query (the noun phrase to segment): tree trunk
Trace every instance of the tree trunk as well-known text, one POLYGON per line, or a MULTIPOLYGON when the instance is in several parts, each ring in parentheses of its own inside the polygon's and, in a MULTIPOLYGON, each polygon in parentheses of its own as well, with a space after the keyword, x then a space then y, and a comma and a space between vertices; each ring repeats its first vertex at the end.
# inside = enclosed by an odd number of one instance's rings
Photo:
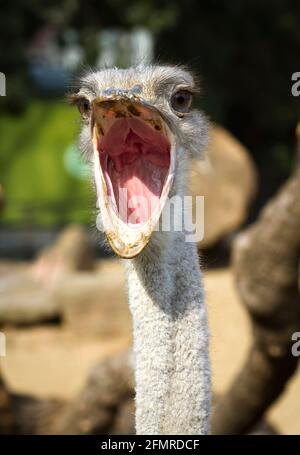
POLYGON ((213 434, 244 434, 261 418, 268 407, 283 391, 287 382, 296 370, 298 357, 294 357, 291 352, 292 341, 291 337, 294 332, 299 331, 300 325, 299 265, 300 251, 300 167, 295 172, 279 192, 266 206, 255 224, 238 237, 233 253, 233 265, 237 286, 243 303, 251 319, 253 332, 253 343, 244 365, 227 392, 218 402, 213 415, 212 426, 213 434))
POLYGON ((0 434, 72 434, 76 435, 93 434, 132 434, 134 430, 134 384, 133 371, 130 360, 130 352, 126 351, 111 357, 96 365, 89 376, 84 387, 75 399, 70 402, 66 402, 58 400, 42 400, 34 397, 9 393, 3 381, 0 379, 0 434))

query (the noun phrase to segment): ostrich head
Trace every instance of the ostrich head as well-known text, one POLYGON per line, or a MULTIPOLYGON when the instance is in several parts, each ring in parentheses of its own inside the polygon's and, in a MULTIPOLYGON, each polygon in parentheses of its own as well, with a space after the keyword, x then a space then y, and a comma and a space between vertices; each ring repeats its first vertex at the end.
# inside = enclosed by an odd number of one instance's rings
POLYGON ((115 68, 91 72, 81 78, 79 91, 70 98, 78 106, 82 120, 82 128, 80 138, 80 147, 93 167, 95 183, 103 228, 113 250, 121 257, 130 258, 139 254, 148 243, 158 222, 167 199, 175 195, 183 195, 187 160, 194 154, 198 153, 206 142, 206 123, 203 115, 191 107, 193 95, 197 89, 194 79, 190 73, 179 67, 163 66, 142 66, 123 70, 115 68))

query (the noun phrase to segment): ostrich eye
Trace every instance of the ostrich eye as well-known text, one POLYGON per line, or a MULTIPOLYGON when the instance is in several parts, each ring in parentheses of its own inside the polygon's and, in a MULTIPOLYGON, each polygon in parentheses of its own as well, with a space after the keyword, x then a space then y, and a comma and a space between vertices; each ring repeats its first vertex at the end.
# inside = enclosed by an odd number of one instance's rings
POLYGON ((180 90, 178 91, 172 95, 171 100, 171 105, 172 107, 176 112, 184 114, 189 112, 192 102, 192 94, 187 90, 180 90))
POLYGON ((80 98, 77 102, 77 106, 80 113, 83 119, 87 119, 89 117, 91 106, 89 100, 85 98, 80 98))

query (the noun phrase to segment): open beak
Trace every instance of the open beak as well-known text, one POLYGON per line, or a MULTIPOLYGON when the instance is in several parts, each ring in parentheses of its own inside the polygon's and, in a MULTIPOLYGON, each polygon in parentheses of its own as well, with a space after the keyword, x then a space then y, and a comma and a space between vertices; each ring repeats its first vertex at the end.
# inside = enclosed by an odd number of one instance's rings
POLYGON ((98 201, 104 230, 111 246, 118 255, 124 258, 131 258, 139 254, 147 244, 158 222, 172 185, 174 172, 176 144, 174 136, 158 111, 154 108, 138 100, 124 97, 114 99, 100 98, 93 100, 92 111, 92 127, 94 154, 94 170, 98 201))

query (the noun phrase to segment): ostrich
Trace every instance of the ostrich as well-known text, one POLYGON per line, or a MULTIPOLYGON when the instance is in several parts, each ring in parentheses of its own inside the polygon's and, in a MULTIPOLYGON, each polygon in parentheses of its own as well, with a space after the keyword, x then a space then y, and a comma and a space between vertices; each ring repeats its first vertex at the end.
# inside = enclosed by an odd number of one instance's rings
POLYGON ((168 230, 157 229, 167 206, 167 199, 176 196, 183 197, 186 193, 186 176, 190 156, 197 154, 207 143, 207 125, 204 115, 190 107, 196 87, 193 76, 182 67, 152 65, 126 69, 111 68, 89 73, 80 79, 78 91, 70 96, 73 103, 78 107, 82 121, 80 147, 92 167, 101 220, 101 226, 113 250, 124 259, 127 277, 129 305, 133 321, 133 345, 136 391, 136 434, 207 434, 209 430, 210 404, 210 368, 208 352, 208 330, 201 275, 195 243, 186 241, 185 232, 174 228, 175 221, 168 230))

